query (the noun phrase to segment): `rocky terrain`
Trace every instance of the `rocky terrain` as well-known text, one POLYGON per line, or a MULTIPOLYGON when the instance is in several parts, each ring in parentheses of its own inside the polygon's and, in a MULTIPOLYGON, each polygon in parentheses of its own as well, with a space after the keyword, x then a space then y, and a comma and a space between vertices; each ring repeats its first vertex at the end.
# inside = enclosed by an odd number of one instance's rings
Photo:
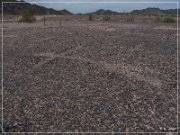
POLYGON ((63 21, 61 27, 58 23, 49 21, 44 27, 41 22, 29 24, 19 23, 4 23, 4 44, 3 42, 4 60, 3 66, 4 68, 4 87, 3 91, 4 95, 4 127, 7 132, 177 132, 177 48, 177 36, 176 25, 172 24, 135 24, 96 22, 70 21, 63 21))

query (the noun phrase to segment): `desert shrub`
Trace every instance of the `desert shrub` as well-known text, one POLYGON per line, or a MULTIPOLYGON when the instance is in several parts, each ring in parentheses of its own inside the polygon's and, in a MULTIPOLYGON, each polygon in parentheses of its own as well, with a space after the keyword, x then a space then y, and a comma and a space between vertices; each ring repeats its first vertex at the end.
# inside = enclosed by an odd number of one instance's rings
POLYGON ((133 16, 129 16, 125 18, 126 22, 134 22, 134 17, 133 16))
POLYGON ((106 16, 103 17, 103 21, 109 21, 107 22, 111 21, 111 17, 106 15, 106 16))
POLYGON ((161 22, 162 22, 162 17, 160 16, 156 16, 154 20, 154 22, 158 23, 161 22))
POLYGON ((19 21, 20 22, 32 23, 36 21, 36 18, 34 17, 32 13, 26 13, 24 14, 23 14, 19 21))
POLYGON ((162 22, 167 23, 175 23, 176 21, 176 19, 170 16, 166 17, 164 17, 162 21, 162 22))
POLYGON ((164 16, 156 16, 154 21, 160 23, 158 22, 165 23, 175 23, 176 21, 176 19, 174 17, 170 16, 162 17, 164 16))

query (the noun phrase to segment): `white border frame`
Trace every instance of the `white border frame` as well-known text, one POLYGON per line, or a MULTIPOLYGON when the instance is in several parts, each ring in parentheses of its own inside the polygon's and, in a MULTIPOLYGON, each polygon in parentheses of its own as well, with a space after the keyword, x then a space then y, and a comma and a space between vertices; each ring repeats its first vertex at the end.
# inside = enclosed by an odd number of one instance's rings
POLYGON ((140 2, 27 2, 31 4, 46 3, 53 4, 57 3, 68 4, 109 4, 125 4, 132 3, 136 4, 137 3, 141 4, 145 3, 149 4, 158 3, 167 4, 165 3, 177 4, 177 128, 177 132, 4 132, 3 129, 4 125, 3 120, 4 122, 3 113, 3 106, 4 108, 3 101, 3 70, 4 72, 3 65, 3 60, 4 62, 3 53, 3 22, 4 24, 3 17, 3 4, 6 3, 27 3, 25 2, 1 2, 2 9, 1 13, 2 21, 2 27, 1 31, 2 35, 1 58, 2 63, 1 68, 2 75, 1 76, 1 83, 2 87, 1 96, 2 94, 1 103, 2 101, 1 108, 1 116, 2 114, 1 123, 2 132, 0 133, 4 134, 8 133, 9 134, 27 134, 25 133, 32 134, 53 134, 57 133, 68 134, 112 134, 117 133, 122 134, 120 133, 131 134, 162 134, 169 133, 178 134, 179 132, 179 72, 180 74, 179 67, 179 49, 178 45, 179 39, 178 35, 179 29, 179 4, 178 0, 177 2, 142 2, 138 1, 140 2))

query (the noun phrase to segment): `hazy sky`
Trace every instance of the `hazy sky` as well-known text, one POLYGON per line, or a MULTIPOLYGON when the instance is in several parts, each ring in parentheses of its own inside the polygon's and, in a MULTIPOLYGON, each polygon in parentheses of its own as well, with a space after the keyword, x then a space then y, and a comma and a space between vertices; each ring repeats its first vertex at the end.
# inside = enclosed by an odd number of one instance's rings
POLYGON ((149 7, 157 7, 163 9, 174 9, 178 6, 177 5, 176 3, 134 3, 137 2, 177 2, 179 1, 180 3, 180 0, 108 0, 110 1, 106 0, 26 0, 24 1, 31 2, 135 2, 133 3, 116 3, 112 4, 108 3, 101 3, 97 4, 93 3, 90 4, 90 3, 69 3, 40 3, 38 4, 49 8, 53 8, 57 10, 67 9, 68 10, 74 13, 83 13, 95 11, 99 9, 107 9, 120 12, 127 11, 127 12, 130 11, 137 9, 141 9, 149 7))

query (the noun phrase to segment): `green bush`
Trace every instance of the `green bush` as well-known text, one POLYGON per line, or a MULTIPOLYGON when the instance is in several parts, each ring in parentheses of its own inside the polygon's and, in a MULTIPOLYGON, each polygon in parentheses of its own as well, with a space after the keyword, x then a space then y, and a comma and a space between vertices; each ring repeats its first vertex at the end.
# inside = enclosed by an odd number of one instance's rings
POLYGON ((154 20, 154 22, 158 23, 161 22, 162 22, 162 17, 160 16, 156 16, 154 20))
POLYGON ((161 22, 168 23, 175 23, 176 21, 176 19, 170 16, 163 18, 163 21, 161 22))
POLYGON ((158 23, 160 22, 163 23, 175 23, 176 21, 176 19, 174 17, 170 16, 162 17, 164 16, 157 16, 154 21, 158 23))
POLYGON ((109 16, 104 16, 103 19, 103 21, 109 21, 107 22, 111 21, 111 17, 109 16))
POLYGON ((19 21, 20 22, 32 23, 36 21, 36 19, 33 15, 32 13, 25 13, 25 15, 24 13, 19 21))

